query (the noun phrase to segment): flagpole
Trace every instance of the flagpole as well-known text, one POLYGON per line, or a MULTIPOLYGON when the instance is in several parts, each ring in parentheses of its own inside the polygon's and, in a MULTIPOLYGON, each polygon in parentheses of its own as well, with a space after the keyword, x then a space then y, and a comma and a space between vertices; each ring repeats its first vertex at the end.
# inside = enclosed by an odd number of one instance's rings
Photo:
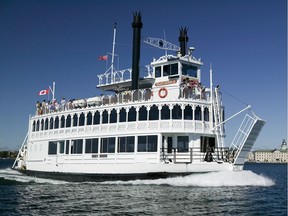
POLYGON ((52 101, 54 101, 55 97, 55 82, 53 82, 53 88, 52 97, 52 101))

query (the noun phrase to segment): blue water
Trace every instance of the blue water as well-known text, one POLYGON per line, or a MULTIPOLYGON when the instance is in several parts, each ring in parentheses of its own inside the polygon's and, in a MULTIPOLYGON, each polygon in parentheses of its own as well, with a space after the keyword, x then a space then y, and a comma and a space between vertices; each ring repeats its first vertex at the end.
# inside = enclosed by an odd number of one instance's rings
POLYGON ((184 177, 150 180, 140 180, 124 182, 120 181, 96 183, 97 182, 74 183, 29 177, 10 169, 13 162, 12 160, 0 160, 0 215, 98 215, 179 215, 287 215, 287 164, 246 164, 244 172, 231 172, 227 171, 218 173, 196 174, 184 177))

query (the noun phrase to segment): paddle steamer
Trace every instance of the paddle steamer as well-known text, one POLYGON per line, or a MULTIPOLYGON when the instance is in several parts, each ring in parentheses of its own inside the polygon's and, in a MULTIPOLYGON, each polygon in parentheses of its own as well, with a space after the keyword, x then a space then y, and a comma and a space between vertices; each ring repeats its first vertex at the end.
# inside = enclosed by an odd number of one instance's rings
POLYGON ((104 74, 98 75, 99 83, 97 87, 107 92, 103 95, 73 101, 72 105, 53 112, 47 111, 43 114, 37 114, 30 117, 28 132, 13 166, 13 168, 30 175, 59 179, 80 181, 93 180, 154 178, 226 170, 242 170, 246 158, 266 121, 259 118, 247 107, 235 114, 247 112, 234 139, 230 145, 226 147, 224 141, 225 133, 223 124, 231 118, 224 119, 224 107, 219 86, 214 86, 212 80, 212 69, 210 69, 210 85, 205 87, 201 82, 201 71, 202 61, 193 56, 193 48, 187 48, 188 37, 186 28, 180 28, 179 47, 159 38, 146 38, 144 42, 165 50, 175 50, 175 55, 166 54, 158 59, 154 59, 147 68, 145 76, 139 77, 140 46, 142 22, 140 13, 136 12, 133 18, 133 40, 132 69, 116 71, 113 66, 116 28, 114 30, 112 60, 112 65, 104 74))

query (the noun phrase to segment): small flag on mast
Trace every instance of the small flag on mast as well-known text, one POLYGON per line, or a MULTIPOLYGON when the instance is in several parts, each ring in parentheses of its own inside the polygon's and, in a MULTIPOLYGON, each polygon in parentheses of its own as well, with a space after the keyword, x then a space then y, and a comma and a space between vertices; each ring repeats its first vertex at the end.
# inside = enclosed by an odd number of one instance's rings
POLYGON ((99 55, 98 60, 106 60, 104 61, 108 60, 108 56, 106 55, 102 56, 100 56, 99 55))
POLYGON ((49 94, 49 89, 45 89, 47 90, 42 90, 37 94, 40 96, 49 94))

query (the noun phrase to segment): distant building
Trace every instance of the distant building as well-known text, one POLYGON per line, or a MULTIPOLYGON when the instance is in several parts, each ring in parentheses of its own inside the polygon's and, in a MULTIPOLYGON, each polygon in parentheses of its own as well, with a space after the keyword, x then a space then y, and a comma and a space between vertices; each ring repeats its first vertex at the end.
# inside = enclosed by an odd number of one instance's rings
POLYGON ((248 161, 255 162, 261 162, 280 163, 287 163, 288 161, 287 144, 284 138, 283 140, 280 149, 272 149, 260 150, 256 150, 254 151, 249 153, 248 157, 248 161))

